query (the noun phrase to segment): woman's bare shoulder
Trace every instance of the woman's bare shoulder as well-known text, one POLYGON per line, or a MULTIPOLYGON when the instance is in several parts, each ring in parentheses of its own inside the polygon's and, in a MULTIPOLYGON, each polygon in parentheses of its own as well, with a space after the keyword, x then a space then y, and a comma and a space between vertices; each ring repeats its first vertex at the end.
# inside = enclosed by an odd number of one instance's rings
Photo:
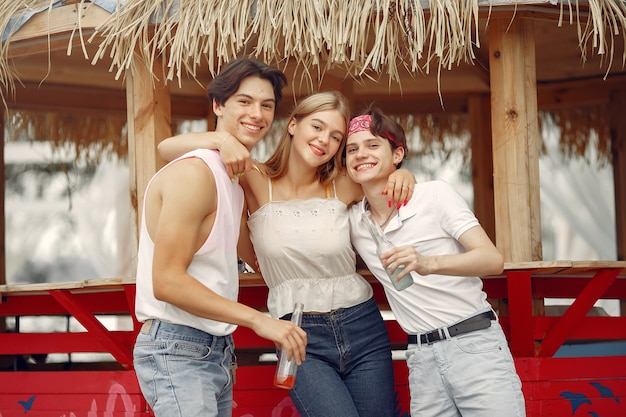
POLYGON ((335 179, 335 183, 337 190, 337 197, 347 205, 349 205, 353 202, 361 199, 363 195, 362 189, 360 185, 355 183, 349 176, 345 168, 342 168, 335 179))
POLYGON ((256 211, 259 207, 269 200, 268 177, 265 164, 255 161, 253 163, 253 168, 245 173, 240 179, 240 183, 242 186, 246 195, 246 200, 248 205, 248 209, 252 212, 256 211))

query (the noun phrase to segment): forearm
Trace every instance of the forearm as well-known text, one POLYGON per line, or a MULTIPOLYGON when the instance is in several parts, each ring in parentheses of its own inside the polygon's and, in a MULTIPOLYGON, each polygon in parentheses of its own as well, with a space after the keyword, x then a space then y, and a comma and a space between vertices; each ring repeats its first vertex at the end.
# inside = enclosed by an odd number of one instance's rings
POLYGON ((184 273, 166 280, 161 280, 160 284, 155 284, 154 291, 157 299, 175 306, 196 316, 212 320, 248 327, 254 329, 258 327, 262 314, 258 310, 228 299, 219 295, 188 274, 184 273))
POLYGON ((219 132, 211 131, 209 132, 190 132, 170 137, 165 139, 158 144, 158 150, 161 157, 166 160, 170 161, 192 150, 200 148, 213 149, 218 149, 223 142, 230 135, 226 132, 219 132))
POLYGON ((428 266, 427 269, 430 274, 448 275, 455 276, 477 276, 496 275, 501 273, 503 269, 503 263, 502 258, 498 252, 488 248, 478 248, 462 254, 434 256, 426 257, 428 266))

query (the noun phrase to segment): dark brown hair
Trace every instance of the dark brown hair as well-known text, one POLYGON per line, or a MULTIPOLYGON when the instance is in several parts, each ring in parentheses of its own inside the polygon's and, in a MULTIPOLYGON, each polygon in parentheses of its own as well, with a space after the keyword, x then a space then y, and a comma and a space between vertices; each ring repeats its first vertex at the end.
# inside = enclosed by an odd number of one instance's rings
POLYGON ((407 144, 405 132, 403 128, 396 120, 385 114, 377 107, 371 104, 361 115, 371 115, 370 132, 376 136, 386 138, 393 149, 402 147, 404 151, 404 158, 395 167, 400 168, 407 155, 407 144))
POLYGON ((222 105, 238 90, 242 81, 249 77, 256 77, 268 80, 272 85, 277 106, 282 98, 282 90, 287 84, 287 79, 284 73, 277 68, 266 64, 254 59, 248 58, 239 58, 227 64, 223 69, 209 84, 207 90, 211 104, 214 101, 222 105))

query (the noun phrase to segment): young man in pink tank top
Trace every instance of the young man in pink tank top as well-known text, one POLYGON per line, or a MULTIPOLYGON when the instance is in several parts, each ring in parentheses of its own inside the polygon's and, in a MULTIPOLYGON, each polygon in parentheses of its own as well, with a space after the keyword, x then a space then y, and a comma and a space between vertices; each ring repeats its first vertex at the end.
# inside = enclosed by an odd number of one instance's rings
MULTIPOLYGON (((134 365, 142 391, 157 417, 198 415, 226 417, 232 415, 232 386, 231 363, 234 349, 232 333, 238 325, 249 327, 260 336, 273 341, 284 348, 300 365, 305 355, 306 333, 292 322, 270 318, 257 310, 237 302, 238 288, 237 243, 243 207, 243 192, 237 182, 231 181, 217 151, 195 150, 168 164, 151 179, 145 195, 138 254, 136 318, 144 323, 135 343, 134 365)), ((276 105, 281 99, 286 77, 280 70, 252 59, 239 59, 229 64, 209 85, 208 91, 216 119, 216 132, 222 132, 224 141, 232 136, 249 149, 265 136, 272 123, 276 105)))

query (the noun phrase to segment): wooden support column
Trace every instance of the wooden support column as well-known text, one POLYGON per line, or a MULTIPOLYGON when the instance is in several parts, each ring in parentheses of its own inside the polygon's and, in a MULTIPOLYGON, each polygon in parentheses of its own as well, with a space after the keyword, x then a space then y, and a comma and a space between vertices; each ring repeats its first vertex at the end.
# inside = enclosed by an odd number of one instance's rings
MULTIPOLYGON (((610 98, 611 124, 610 123, 612 162, 614 179, 615 213, 616 229, 617 260, 626 260, 626 120, 623 115, 626 110, 626 89, 621 89, 612 91, 610 98)), ((626 300, 620 300, 620 306, 621 316, 626 316, 626 300)))
POLYGON ((127 91, 127 110, 128 114, 129 160, 131 204, 133 209, 134 217, 133 222, 136 235, 133 242, 136 246, 143 203, 144 193, 149 181, 156 171, 164 165, 164 161, 158 155, 157 146, 160 141, 171 136, 171 105, 169 87, 162 84, 165 77, 162 71, 161 58, 156 58, 152 69, 148 68, 142 60, 137 59, 131 73, 127 75, 126 87, 127 91), (153 78, 152 70, 158 76, 153 78))
POLYGON ((614 178, 616 225, 617 260, 626 260, 626 120, 623 113, 626 112, 626 89, 612 91, 610 98, 611 123, 610 127, 612 160, 614 178))
POLYGON ((469 124, 471 135, 472 160, 471 160, 474 195, 473 209, 482 226, 492 241, 496 242, 495 229, 494 194, 493 179, 493 163, 490 98, 486 95, 473 95, 468 98, 468 106, 469 124))
MULTIPOLYGON (((0 195, 2 203, 0 206, 0 228, 2 233, 0 237, 0 285, 4 285, 7 283, 6 274, 6 244, 5 237, 6 233, 5 214, 5 187, 4 185, 6 180, 5 175, 4 162, 2 164, 3 168, 0 172, 0 177, 3 185, 0 191, 0 195)), ((5 121, 7 116, 6 107, 3 106, 2 111, 0 111, 0 138, 2 145, 0 148, 0 161, 4 161, 4 144, 5 121)), ((4 320, 0 320, 0 332, 5 330, 5 324, 4 320)))
MULTIPOLYGON (((0 176, 2 180, 3 185, 0 191, 0 195, 2 198, 2 204, 0 204, 0 228, 2 233, 0 237, 0 285, 7 285, 6 268, 6 243, 5 238, 6 234, 5 213, 5 182, 6 180, 5 175, 4 162, 3 163, 3 168, 0 172, 0 176)), ((0 160, 4 161, 4 145, 5 120, 7 116, 5 107, 4 106, 0 112, 0 138, 2 145, 0 148, 0 160)), ((0 334, 6 330, 6 321, 4 317, 0 321, 0 334)), ((5 366, 0 360, 0 365, 5 366)))
POLYGON ((542 259, 540 208, 539 159, 539 140, 536 85, 535 46, 532 21, 521 19, 496 19, 489 24, 491 103, 493 146, 496 244, 507 262, 537 261, 542 259))
MULTIPOLYGON (((472 178, 474 194, 473 203, 473 210, 481 225, 491 240, 496 243, 495 231, 495 219, 493 185, 493 163, 490 97, 486 95, 471 95, 467 101, 472 156, 471 160, 472 178)), ((490 297, 488 300, 492 306, 499 314, 508 315, 508 305, 505 300, 490 297)))

